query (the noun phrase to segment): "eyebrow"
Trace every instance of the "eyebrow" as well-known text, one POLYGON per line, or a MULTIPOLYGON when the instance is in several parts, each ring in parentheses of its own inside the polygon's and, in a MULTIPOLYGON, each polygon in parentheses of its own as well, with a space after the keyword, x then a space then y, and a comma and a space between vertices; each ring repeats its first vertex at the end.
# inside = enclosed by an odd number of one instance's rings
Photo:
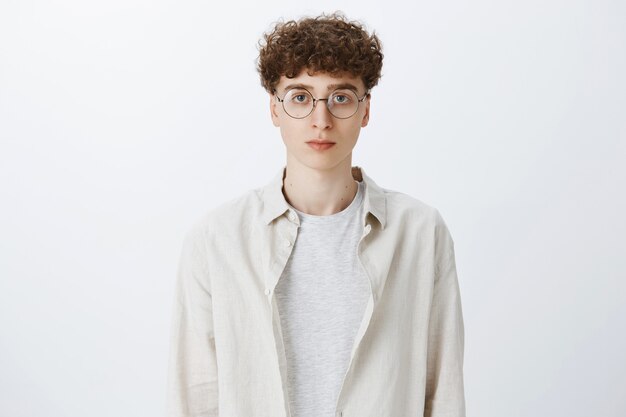
MULTIPOLYGON (((352 90, 356 93, 358 93, 358 88, 350 83, 339 83, 335 84, 331 84, 327 86, 327 91, 330 91, 338 89, 348 89, 352 90)), ((300 83, 290 84, 285 87, 284 92, 294 88, 305 88, 309 90, 314 90, 314 87, 300 83)))

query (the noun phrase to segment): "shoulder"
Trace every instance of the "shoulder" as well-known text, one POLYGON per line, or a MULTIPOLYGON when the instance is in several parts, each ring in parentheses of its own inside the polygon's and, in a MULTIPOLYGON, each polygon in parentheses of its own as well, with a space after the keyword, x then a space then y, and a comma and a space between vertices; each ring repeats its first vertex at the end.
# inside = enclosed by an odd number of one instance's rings
POLYGON ((387 189, 383 189, 386 196, 388 225, 396 230, 398 235, 404 236, 413 242, 419 241, 432 248, 437 265, 441 265, 454 256, 454 241, 447 224, 438 208, 419 199, 402 192, 387 189))
POLYGON ((209 239, 216 234, 227 234, 250 227, 251 223, 258 218, 262 204, 260 196, 261 188, 257 188, 246 191, 235 197, 217 204, 206 211, 192 221, 190 226, 187 230, 186 235, 186 239, 196 239, 200 238, 209 239))
POLYGON ((386 206, 388 219, 390 222, 406 224, 407 223, 418 224, 422 226, 428 226, 436 228, 448 228, 438 208, 420 199, 403 192, 385 188, 381 188, 385 195, 386 206))
POLYGON ((437 252, 453 252, 454 248, 454 241, 447 223, 438 208, 415 197, 399 191, 383 188, 385 196, 387 211, 387 222, 388 226, 394 228, 399 234, 417 237, 430 241, 434 246, 437 252))

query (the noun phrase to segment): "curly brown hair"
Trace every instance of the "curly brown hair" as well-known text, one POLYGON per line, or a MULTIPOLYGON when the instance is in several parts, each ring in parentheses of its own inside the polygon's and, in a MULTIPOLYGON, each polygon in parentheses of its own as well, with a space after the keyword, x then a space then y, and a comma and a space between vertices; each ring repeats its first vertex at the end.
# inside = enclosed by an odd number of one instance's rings
POLYGON ((271 32, 265 33, 258 44, 259 54, 257 61, 257 70, 260 74, 261 84, 269 93, 273 93, 282 75, 294 79, 304 68, 311 75, 317 72, 324 72, 334 76, 340 76, 345 73, 361 78, 368 92, 377 84, 381 76, 383 56, 381 43, 374 30, 370 36, 360 22, 347 20, 341 12, 335 12, 329 15, 323 13, 316 18, 304 17, 297 21, 277 22, 271 32))

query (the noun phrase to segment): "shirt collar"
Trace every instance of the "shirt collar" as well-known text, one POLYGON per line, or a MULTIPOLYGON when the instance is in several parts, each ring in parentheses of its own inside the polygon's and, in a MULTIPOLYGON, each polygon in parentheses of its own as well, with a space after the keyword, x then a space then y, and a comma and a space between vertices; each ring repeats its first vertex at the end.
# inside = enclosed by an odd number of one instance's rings
MULTIPOLYGON (((270 182, 261 189, 261 198, 263 202, 262 217, 265 224, 269 225, 273 220, 282 215, 290 208, 282 193, 283 181, 286 174, 286 166, 284 166, 275 176, 270 182)), ((364 199, 365 217, 369 212, 377 219, 383 230, 386 223, 386 199, 383 189, 376 184, 365 172, 362 167, 354 166, 351 169, 352 176, 357 181, 365 183, 365 192, 364 199)))

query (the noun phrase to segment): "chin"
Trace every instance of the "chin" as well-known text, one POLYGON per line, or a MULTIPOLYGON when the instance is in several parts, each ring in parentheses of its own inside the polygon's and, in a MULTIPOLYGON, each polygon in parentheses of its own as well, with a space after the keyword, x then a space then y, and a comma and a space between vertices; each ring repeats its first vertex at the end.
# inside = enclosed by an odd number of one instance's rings
POLYGON ((318 158, 307 158, 301 162, 305 165, 312 169, 323 171, 333 169, 342 163, 346 158, 340 158, 336 157, 332 158, 321 156, 316 157, 318 158))

